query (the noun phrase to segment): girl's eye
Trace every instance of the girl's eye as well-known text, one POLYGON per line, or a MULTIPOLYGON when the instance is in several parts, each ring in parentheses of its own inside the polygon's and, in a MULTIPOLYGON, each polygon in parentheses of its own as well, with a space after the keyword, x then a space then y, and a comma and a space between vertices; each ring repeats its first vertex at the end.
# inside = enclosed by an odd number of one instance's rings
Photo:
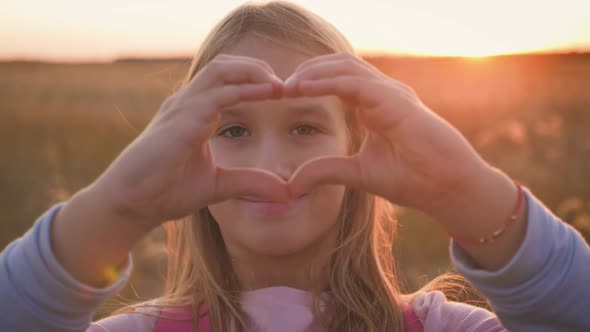
POLYGON ((245 136, 247 135, 247 131, 246 128, 239 126, 231 126, 221 131, 218 135, 218 136, 222 136, 230 138, 236 138, 240 137, 245 136))
POLYGON ((298 125, 294 130, 294 134, 297 135, 311 135, 315 134, 319 132, 319 130, 313 126, 304 124, 302 125, 298 125))

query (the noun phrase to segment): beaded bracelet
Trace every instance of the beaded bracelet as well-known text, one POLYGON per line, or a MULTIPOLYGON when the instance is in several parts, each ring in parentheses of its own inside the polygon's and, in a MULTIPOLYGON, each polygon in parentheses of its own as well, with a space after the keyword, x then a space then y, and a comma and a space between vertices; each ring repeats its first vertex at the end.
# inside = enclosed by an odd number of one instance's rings
POLYGON ((515 184, 518 190, 518 199, 515 207, 512 213, 504 222, 500 228, 493 232, 490 236, 477 238, 465 237, 454 234, 449 232, 448 234, 451 238, 460 243, 469 244, 478 244, 493 243, 497 237, 501 236, 506 230, 509 227, 516 221, 521 211, 523 205, 524 195, 522 187, 520 183, 514 181, 515 184))

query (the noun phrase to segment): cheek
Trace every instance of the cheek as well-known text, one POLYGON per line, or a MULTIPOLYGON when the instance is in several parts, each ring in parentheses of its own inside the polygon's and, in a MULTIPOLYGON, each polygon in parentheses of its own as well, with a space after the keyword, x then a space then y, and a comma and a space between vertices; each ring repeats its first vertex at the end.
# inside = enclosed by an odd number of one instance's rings
POLYGON ((212 158, 217 165, 227 167, 236 167, 249 165, 255 157, 252 152, 252 144, 244 142, 224 142, 223 139, 209 140, 209 147, 212 158))

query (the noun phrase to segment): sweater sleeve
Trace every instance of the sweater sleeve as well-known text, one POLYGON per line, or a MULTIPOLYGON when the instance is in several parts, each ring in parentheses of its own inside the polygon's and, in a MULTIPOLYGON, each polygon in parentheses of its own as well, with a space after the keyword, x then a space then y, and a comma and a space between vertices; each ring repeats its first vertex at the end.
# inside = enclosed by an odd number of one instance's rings
POLYGON ((559 332, 572 331, 590 331, 590 288, 588 284, 590 277, 590 248, 581 235, 574 228, 560 220, 531 193, 528 189, 524 188, 525 196, 529 204, 527 226, 524 242, 509 263, 497 271, 490 271, 479 268, 463 249, 456 242, 451 241, 451 258, 458 272, 463 275, 488 297, 497 315, 507 329, 511 331, 559 332))
POLYGON ((75 280, 59 263, 53 253, 50 241, 50 228, 56 214, 66 203, 61 202, 54 205, 37 219, 32 228, 21 237, 10 243, 0 254, 0 309, 3 313, 0 317, 0 330, 17 332, 24 331, 54 331, 77 332, 86 331, 89 327, 94 313, 105 300, 122 289, 129 279, 133 264, 130 252, 127 264, 120 272, 119 278, 111 284, 103 288, 95 288, 75 280))

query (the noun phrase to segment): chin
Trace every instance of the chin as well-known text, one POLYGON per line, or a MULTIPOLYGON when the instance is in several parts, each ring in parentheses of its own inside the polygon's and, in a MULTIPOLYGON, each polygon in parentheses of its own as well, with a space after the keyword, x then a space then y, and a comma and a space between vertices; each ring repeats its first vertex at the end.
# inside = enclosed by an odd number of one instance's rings
POLYGON ((310 214, 309 197, 303 196, 288 204, 242 200, 236 200, 236 210, 240 212, 241 217, 239 223, 230 236, 235 235, 234 239, 240 242, 241 246, 255 254, 266 256, 277 256, 292 255, 304 250, 322 238, 325 226, 314 222, 313 214, 310 214))

